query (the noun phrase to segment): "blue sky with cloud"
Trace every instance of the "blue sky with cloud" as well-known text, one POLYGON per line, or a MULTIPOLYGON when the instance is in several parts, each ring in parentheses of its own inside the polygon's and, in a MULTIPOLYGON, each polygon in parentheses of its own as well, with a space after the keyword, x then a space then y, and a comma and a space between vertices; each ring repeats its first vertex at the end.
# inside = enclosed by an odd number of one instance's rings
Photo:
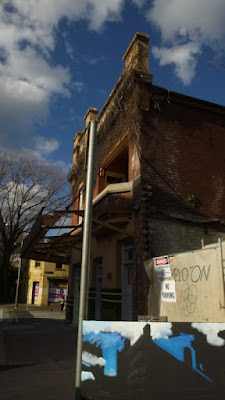
POLYGON ((122 56, 137 30, 150 34, 149 52, 150 56, 150 68, 155 84, 188 95, 225 105, 224 87, 225 79, 225 70, 216 67, 225 67, 225 26, 224 22, 225 10, 225 0, 62 0, 1 0, 0 5, 0 147, 17 149, 29 148, 38 156, 59 162, 67 168, 71 165, 73 140, 76 131, 83 128, 84 124, 83 118, 89 106, 101 109, 118 78, 123 68, 122 56))

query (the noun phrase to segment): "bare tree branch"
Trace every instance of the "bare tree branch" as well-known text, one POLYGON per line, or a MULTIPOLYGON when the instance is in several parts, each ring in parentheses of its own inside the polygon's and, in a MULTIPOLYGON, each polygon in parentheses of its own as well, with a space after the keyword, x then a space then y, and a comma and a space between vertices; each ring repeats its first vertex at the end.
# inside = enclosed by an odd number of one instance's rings
MULTIPOLYGON (((0 152, 0 253, 0 281, 7 285, 7 270, 10 257, 18 245, 24 233, 28 231, 41 209, 45 207, 47 214, 60 207, 66 206, 71 201, 70 192, 70 187, 67 181, 65 172, 54 165, 37 159, 28 153, 16 154, 0 152)), ((3 290, 0 286, 0 295, 3 290)))

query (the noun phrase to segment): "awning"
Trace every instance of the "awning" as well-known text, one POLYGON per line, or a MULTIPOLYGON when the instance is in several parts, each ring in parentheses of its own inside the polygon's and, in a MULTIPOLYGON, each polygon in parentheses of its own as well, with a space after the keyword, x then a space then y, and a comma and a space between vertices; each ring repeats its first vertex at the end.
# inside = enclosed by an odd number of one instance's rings
MULTIPOLYGON (((56 210, 53 215, 45 215, 39 214, 31 230, 29 235, 24 242, 21 251, 21 258, 33 259, 41 261, 58 262, 65 264, 70 262, 71 249, 75 249, 81 252, 82 246, 83 224, 62 226, 57 223, 63 215, 69 215, 74 214, 84 217, 84 210, 68 210, 56 210), (59 229, 65 229, 69 229, 69 232, 57 236, 53 236, 52 231, 59 229)), ((97 237, 111 231, 119 233, 125 237, 132 235, 126 228, 128 223, 131 222, 133 211, 132 197, 131 192, 133 188, 133 182, 125 182, 125 183, 109 185, 103 192, 94 199, 93 204, 92 227, 92 236, 97 237)))

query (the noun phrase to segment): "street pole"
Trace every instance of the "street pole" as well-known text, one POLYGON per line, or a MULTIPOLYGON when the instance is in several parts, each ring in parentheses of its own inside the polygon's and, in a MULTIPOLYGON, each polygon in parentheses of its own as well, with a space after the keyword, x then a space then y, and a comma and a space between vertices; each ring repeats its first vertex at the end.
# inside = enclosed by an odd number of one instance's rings
POLYGON ((20 256, 19 259, 18 273, 17 282, 16 292, 15 299, 15 309, 19 308, 18 307, 18 302, 19 286, 20 282, 21 268, 21 264, 22 260, 20 256))
POLYGON ((92 209, 93 191, 94 167, 95 148, 96 134, 97 122, 92 120, 89 127, 89 144, 87 166, 86 191, 85 207, 83 232, 82 253, 81 275, 80 290, 80 300, 79 309, 78 330, 77 345, 76 362, 75 385, 75 400, 81 400, 81 379, 82 357, 82 349, 83 327, 83 321, 85 318, 86 312, 87 282, 88 268, 90 257, 91 234, 92 220, 92 209))

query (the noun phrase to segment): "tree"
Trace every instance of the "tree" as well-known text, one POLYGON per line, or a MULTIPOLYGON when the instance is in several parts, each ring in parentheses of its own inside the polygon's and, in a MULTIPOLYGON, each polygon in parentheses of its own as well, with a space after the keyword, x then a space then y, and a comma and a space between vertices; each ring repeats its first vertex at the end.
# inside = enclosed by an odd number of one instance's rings
POLYGON ((19 155, 5 152, 0 152, 0 301, 7 301, 9 290, 8 278, 9 272, 10 260, 13 254, 20 246, 22 240, 31 227, 38 214, 44 208, 48 214, 58 208, 64 206, 68 203, 70 196, 70 191, 65 172, 54 164, 35 158, 32 153, 24 152, 19 155))

